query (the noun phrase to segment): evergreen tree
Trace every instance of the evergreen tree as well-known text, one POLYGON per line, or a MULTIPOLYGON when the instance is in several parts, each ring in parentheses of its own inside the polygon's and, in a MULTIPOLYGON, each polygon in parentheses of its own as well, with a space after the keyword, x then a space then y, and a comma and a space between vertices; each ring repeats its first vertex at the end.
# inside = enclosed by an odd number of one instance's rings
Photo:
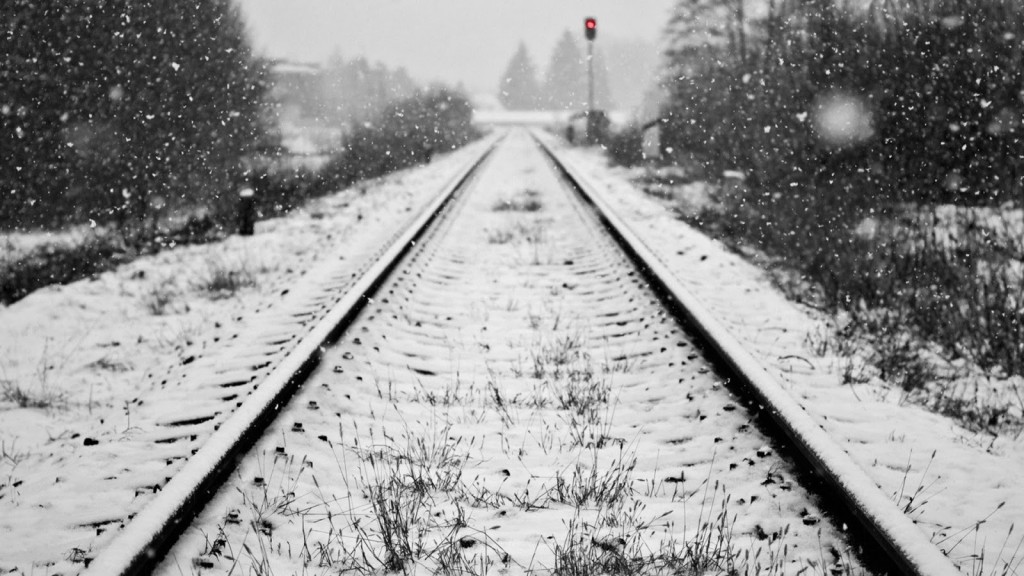
POLYGON ((152 223, 154 211, 164 207, 205 205, 209 209, 229 200, 243 157, 258 145, 263 135, 263 71, 250 54, 240 16, 230 0, 197 0, 187 3, 169 3, 156 0, 8 0, 0 10, 5 29, 0 36, 0 131, 16 137, 0 139, 0 155, 6 159, 0 170, 0 222, 33 225, 93 219, 119 220, 138 233, 137 223, 152 223))
POLYGON ((499 90, 499 99, 506 108, 512 110, 523 110, 536 109, 540 103, 540 88, 537 78, 536 69, 524 43, 521 42, 516 52, 510 61, 502 78, 499 90))
POLYGON ((571 33, 567 29, 559 40, 554 49, 546 72, 543 92, 545 104, 552 109, 560 110, 583 109, 587 102, 587 72, 585 58, 571 33))
MULTIPOLYGON (((580 48, 570 31, 565 31, 554 48, 545 78, 542 99, 545 106, 555 110, 583 110, 587 108, 589 95, 587 54, 580 48)), ((594 49, 594 103, 596 110, 608 110, 613 104, 608 71, 605 60, 599 49, 594 49)))

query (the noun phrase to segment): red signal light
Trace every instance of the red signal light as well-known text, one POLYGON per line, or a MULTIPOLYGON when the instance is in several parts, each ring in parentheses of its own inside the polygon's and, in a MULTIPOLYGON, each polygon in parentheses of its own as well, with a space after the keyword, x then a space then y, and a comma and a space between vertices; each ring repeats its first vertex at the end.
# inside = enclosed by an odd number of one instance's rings
POLYGON ((592 19, 593 18, 590 18, 586 19, 585 24, 586 28, 591 29, 596 29, 596 20, 592 19))
POLYGON ((585 36, 587 40, 594 40, 596 36, 597 24, 596 19, 591 17, 585 18, 585 36))

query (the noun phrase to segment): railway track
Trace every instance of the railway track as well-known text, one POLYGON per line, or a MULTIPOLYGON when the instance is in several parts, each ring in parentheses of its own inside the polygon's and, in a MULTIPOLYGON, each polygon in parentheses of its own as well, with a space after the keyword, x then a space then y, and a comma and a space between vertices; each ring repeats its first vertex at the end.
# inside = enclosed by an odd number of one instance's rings
POLYGON ((523 131, 516 131, 478 160, 352 287, 87 570, 89 574, 267 573, 548 571, 701 573, 723 569, 762 573, 860 573, 955 574, 956 570, 741 348, 662 269, 656 258, 609 212, 581 174, 523 131))

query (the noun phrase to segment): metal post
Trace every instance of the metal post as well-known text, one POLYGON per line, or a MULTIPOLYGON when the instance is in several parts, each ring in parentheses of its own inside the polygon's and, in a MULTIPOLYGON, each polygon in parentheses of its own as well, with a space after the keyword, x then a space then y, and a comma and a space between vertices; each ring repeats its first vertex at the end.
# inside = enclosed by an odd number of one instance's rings
POLYGON ((598 132, 597 120, 595 112, 594 78, 593 59, 593 42, 596 37, 597 31, 597 22, 596 18, 590 17, 584 18, 584 31, 587 42, 588 89, 588 97, 587 108, 585 113, 586 125, 586 132, 584 140, 586 144, 590 145, 598 143, 600 136, 598 132))
POLYGON ((588 48, 588 53, 587 57, 588 65, 588 104, 587 113, 588 117, 591 116, 594 110, 594 84, 593 61, 593 41, 588 40, 587 44, 588 48))
POLYGON ((238 214, 238 231, 239 235, 250 236, 254 234, 254 225, 256 217, 255 193, 252 187, 246 187, 239 191, 238 214))
POLYGON ((588 39, 587 43, 588 51, 587 55, 588 67, 588 104, 586 116, 586 144, 594 144, 596 140, 594 110, 594 84, 593 61, 593 41, 588 39))

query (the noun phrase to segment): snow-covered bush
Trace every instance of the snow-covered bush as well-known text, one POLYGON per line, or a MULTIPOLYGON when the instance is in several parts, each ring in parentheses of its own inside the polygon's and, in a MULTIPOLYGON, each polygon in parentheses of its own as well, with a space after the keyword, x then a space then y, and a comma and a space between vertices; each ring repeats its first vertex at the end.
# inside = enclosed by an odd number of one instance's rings
POLYGON ((605 145, 612 160, 621 166, 633 166, 642 163, 645 159, 643 151, 643 133, 639 126, 630 126, 610 135, 605 145))
POLYGON ((107 270, 119 262, 119 256, 124 254, 124 244, 117 235, 104 230, 95 234, 88 234, 71 244, 46 243, 35 246, 27 250, 13 250, 0 254, 0 304, 9 304, 22 298, 37 289, 52 284, 63 284, 107 270))
POLYGON ((430 160, 434 153, 454 150, 477 137, 476 129, 471 125, 472 109, 467 99, 458 93, 443 88, 430 90, 396 102, 386 108, 374 119, 356 128, 349 134, 344 149, 322 171, 322 176, 328 185, 346 184, 356 180, 374 177, 430 160))

